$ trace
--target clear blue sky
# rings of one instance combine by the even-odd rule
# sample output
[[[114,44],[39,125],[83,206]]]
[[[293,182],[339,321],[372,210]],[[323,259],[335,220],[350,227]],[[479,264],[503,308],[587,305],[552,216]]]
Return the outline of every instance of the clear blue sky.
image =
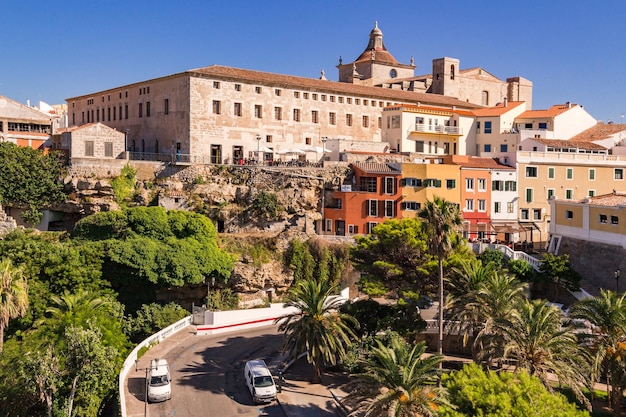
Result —
[[[621,122],[626,109],[626,1],[534,0],[521,2],[489,0],[480,1],[456,0],[441,1],[397,0],[387,2],[367,0],[304,1],[292,0],[163,1],[159,0],[60,1],[0,0],[0,94],[23,103],[28,99],[34,104],[41,100],[51,104],[63,103],[66,98],[214,64],[316,78],[324,68],[328,79],[337,80],[338,57],[349,63],[364,50],[375,21],[383,32],[385,45],[399,62],[408,64],[412,55],[417,66],[416,75],[430,73],[432,59],[446,56],[460,59],[461,69],[479,66],[501,79],[520,75],[534,83],[534,110],[568,101],[581,104],[598,120]]]

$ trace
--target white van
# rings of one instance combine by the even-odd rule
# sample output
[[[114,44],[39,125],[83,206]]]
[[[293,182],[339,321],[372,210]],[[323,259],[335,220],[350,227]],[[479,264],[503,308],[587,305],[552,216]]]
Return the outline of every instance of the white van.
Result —
[[[246,363],[244,371],[244,378],[253,399],[254,403],[267,402],[271,402],[272,400],[276,400],[277,392],[274,380],[266,364],[263,360],[251,360]]]
[[[147,384],[147,396],[148,402],[159,402],[171,399],[171,379],[168,364],[165,359],[152,359]]]

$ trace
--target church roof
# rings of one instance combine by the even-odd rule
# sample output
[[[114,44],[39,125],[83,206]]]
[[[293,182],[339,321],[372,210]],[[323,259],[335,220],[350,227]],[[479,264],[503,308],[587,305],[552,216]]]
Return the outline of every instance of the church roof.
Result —
[[[382,39],[383,37],[382,31],[378,27],[378,22],[376,22],[374,27],[370,33],[370,40],[368,45],[359,57],[353,62],[372,61],[380,63],[385,63],[399,65],[398,61],[388,52]],[[380,44],[374,41],[376,38],[380,38]]]

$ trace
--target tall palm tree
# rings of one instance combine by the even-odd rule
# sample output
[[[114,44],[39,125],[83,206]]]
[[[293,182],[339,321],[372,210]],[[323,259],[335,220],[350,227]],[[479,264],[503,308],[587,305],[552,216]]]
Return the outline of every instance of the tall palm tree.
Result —
[[[462,217],[457,205],[444,199],[434,196],[433,201],[426,201],[424,208],[417,214],[423,220],[428,233],[429,247],[430,252],[438,259],[439,275],[439,308],[438,331],[438,353],[443,354],[443,329],[444,307],[444,276],[443,265],[444,259],[452,252],[452,235],[456,233],[456,229],[462,224]]]
[[[341,312],[338,308],[346,301],[336,295],[337,286],[332,284],[327,278],[314,278],[298,282],[295,287],[291,287],[285,307],[297,307],[298,312],[280,317],[275,322],[280,323],[279,330],[285,332],[283,348],[294,360],[300,353],[306,353],[307,360],[313,367],[313,383],[320,383],[323,365],[336,365],[339,359],[343,357],[352,339],[357,339],[352,329],[358,326],[358,322],[352,316]]]
[[[626,293],[620,294],[612,291],[602,290],[600,296],[587,298],[578,302],[570,307],[568,314],[570,318],[585,320],[592,326],[592,333],[591,338],[593,359],[592,364],[592,374],[593,380],[598,380],[604,368],[606,373],[609,390],[609,400],[615,413],[619,413],[623,391],[625,386],[621,356],[624,350],[623,342],[626,335]]]
[[[28,307],[28,284],[21,267],[15,267],[10,259],[2,259],[0,262],[0,353],[3,347],[4,331],[11,319],[24,316]]]
[[[578,400],[584,403],[590,411],[592,406],[582,392],[581,387],[590,386],[590,382],[588,377],[590,368],[589,357],[584,350],[580,348],[576,334],[572,326],[563,324],[563,314],[559,308],[547,304],[545,300],[523,300],[519,301],[507,318],[500,318],[495,321],[491,334],[485,336],[488,340],[485,344],[483,355],[496,362],[513,361],[515,368],[526,370],[530,375],[538,377],[550,391],[549,375],[557,376],[559,384],[565,385],[572,389]]]
[[[443,359],[442,355],[434,355],[427,357],[423,357],[426,349],[425,341],[412,347],[396,334],[391,338],[389,346],[385,346],[381,341],[377,339],[377,347],[372,348],[370,354],[363,362],[365,372],[357,375],[354,381],[349,384],[350,393],[345,400],[346,404],[352,407],[352,415],[357,414],[365,417],[376,416],[412,417],[417,416],[437,416],[438,405],[447,404],[447,392],[442,388],[438,388],[436,384],[440,373],[438,368]]]

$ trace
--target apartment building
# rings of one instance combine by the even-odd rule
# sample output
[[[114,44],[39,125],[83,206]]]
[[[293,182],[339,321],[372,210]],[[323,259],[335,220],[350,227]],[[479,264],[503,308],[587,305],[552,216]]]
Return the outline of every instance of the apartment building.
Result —
[[[26,105],[21,104],[4,96],[0,96],[0,142],[12,142],[19,146],[31,147],[35,149],[42,149],[49,146],[51,135],[53,132],[53,121],[50,116],[38,110]]]
[[[395,164],[358,162],[350,165],[353,171],[352,184],[342,184],[340,190],[334,191],[328,201],[322,201],[323,206],[323,227],[322,234],[331,234],[341,236],[359,234],[368,234],[377,224],[399,216],[401,199],[399,188],[399,182],[401,174],[400,166]]]

